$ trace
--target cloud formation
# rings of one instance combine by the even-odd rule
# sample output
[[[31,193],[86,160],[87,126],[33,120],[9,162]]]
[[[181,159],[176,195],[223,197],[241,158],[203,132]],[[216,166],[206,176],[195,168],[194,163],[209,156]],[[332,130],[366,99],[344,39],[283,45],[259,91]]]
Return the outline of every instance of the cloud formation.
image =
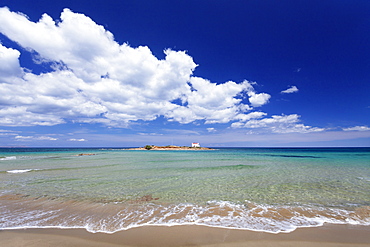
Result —
[[[80,142],[84,142],[88,140],[82,139],[84,138],[78,139],[73,138],[68,140],[69,141]]]
[[[343,128],[344,131],[370,131],[370,128],[367,126],[354,126],[356,127]]]
[[[18,131],[5,130],[1,129],[0,130],[0,136],[17,136]]]
[[[226,123],[240,119],[255,107],[259,107],[269,102],[270,95],[266,93],[256,93],[251,82],[245,81],[238,83],[231,81],[220,84],[213,83],[206,79],[192,76],[196,66],[191,56],[182,51],[165,50],[165,59],[157,59],[147,46],[131,47],[127,44],[120,44],[114,40],[114,35],[86,16],[64,8],[59,20],[55,21],[47,14],[43,14],[39,22],[32,22],[24,14],[12,12],[4,6],[0,11],[0,32],[33,54],[38,60],[34,62],[51,64],[50,72],[38,74],[21,67],[19,60],[20,51],[0,45],[0,121],[1,126],[29,126],[40,125],[49,126],[69,122],[98,123],[116,127],[127,127],[130,122],[141,120],[150,121],[162,116],[171,121],[182,123],[190,123],[198,120],[207,123]]]
[[[299,89],[295,86],[291,86],[291,87],[283,91],[280,92],[284,94],[290,93],[294,93],[299,91]]]
[[[262,131],[276,133],[301,133],[320,132],[326,130],[323,128],[319,128],[315,127],[307,126],[301,123],[299,118],[300,116],[296,114],[286,115],[274,115],[270,118],[261,118],[266,115],[266,113],[260,112],[253,112],[245,116],[244,122],[240,121],[232,124],[231,126],[234,128],[260,129]]]
[[[48,136],[21,136],[19,135],[15,137],[15,140],[22,141],[32,141],[36,140],[41,141],[55,141],[59,139],[57,138],[56,138]]]

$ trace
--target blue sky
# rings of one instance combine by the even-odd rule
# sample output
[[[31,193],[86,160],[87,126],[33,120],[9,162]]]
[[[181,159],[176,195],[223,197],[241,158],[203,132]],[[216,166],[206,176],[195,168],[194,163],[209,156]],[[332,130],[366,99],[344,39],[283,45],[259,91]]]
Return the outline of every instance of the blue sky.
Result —
[[[199,142],[204,146],[370,146],[370,31],[370,2],[366,0],[345,1],[341,0],[225,1],[192,0],[168,1],[113,0],[97,1],[51,1],[1,0],[0,8],[0,146],[112,147],[142,146],[147,144],[166,145],[188,145],[192,142]]]

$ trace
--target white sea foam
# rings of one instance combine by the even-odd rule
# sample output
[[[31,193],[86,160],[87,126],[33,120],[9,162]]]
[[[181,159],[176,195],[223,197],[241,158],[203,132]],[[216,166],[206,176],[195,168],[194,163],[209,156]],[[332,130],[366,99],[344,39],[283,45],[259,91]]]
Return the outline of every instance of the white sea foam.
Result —
[[[14,160],[18,158],[15,156],[6,156],[8,157],[4,157],[0,158],[0,160]]]
[[[28,172],[33,170],[31,169],[25,169],[21,170],[12,170],[6,171],[9,173],[23,173]]]
[[[9,173],[24,173],[32,171],[42,170],[40,169],[21,169],[19,170],[10,170],[6,172]]]
[[[117,204],[98,204],[82,209],[85,204],[77,204],[69,206],[58,203],[54,205],[47,211],[20,209],[16,211],[3,210],[4,214],[0,218],[0,229],[29,228],[51,228],[84,228],[90,232],[99,232],[110,233],[148,225],[166,226],[185,225],[199,225],[213,227],[274,233],[291,232],[298,228],[307,227],[316,227],[321,226],[325,223],[361,225],[370,225],[369,209],[362,215],[352,211],[330,208],[317,208],[259,205],[248,202],[244,204],[238,204],[222,201],[211,201],[205,206],[190,204],[180,204],[167,206],[151,204],[132,206],[117,206]],[[25,206],[30,205],[28,201]]]

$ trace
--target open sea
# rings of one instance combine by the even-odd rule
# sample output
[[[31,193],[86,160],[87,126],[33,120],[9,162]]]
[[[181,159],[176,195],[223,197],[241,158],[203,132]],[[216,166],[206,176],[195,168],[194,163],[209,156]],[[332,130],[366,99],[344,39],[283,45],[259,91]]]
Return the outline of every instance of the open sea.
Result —
[[[290,232],[300,227],[317,227],[326,223],[364,225],[370,225],[370,148],[221,148],[214,150],[182,151],[145,151],[118,149],[28,148],[0,148],[0,229],[39,228],[84,228],[91,232],[102,232],[109,233],[146,225],[200,225],[276,233],[283,232]]]

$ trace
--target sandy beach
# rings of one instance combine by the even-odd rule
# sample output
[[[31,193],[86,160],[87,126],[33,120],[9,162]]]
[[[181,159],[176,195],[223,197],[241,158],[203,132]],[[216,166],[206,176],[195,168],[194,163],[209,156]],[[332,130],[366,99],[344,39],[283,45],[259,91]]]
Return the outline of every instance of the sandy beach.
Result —
[[[108,247],[121,246],[125,247],[134,246],[163,247],[196,246],[219,247],[255,246],[258,247],[292,246],[309,247],[313,246],[328,247],[340,246],[357,247],[370,246],[370,226],[336,225],[328,225],[330,224],[315,228],[302,228],[290,233],[273,234],[243,230],[233,230],[200,226],[174,226],[170,227],[156,226],[146,226],[118,232],[113,234],[95,233],[90,233],[82,229],[34,229],[6,230],[0,231],[0,246],[15,247],[25,246],[30,247],[63,246],[74,247],[72,246],[85,247],[105,246]]]

